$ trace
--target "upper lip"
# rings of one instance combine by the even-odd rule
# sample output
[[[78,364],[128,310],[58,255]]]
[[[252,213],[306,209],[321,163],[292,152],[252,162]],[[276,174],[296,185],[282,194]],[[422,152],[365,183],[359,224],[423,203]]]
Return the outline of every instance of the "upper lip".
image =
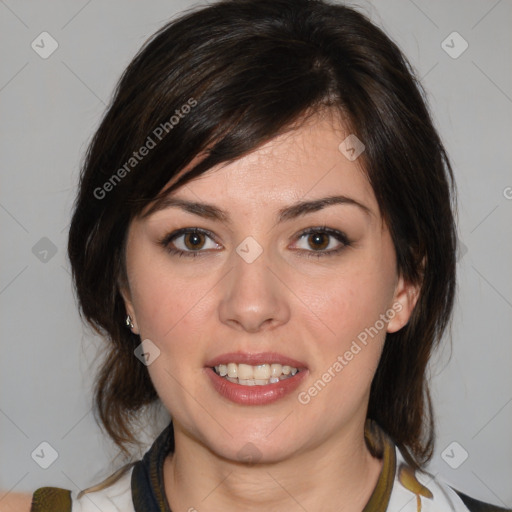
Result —
[[[223,364],[233,363],[240,364],[246,364],[254,366],[264,364],[270,364],[274,363],[294,367],[298,369],[302,369],[307,368],[305,364],[294,359],[275,352],[246,353],[244,352],[233,352],[220,355],[206,362],[205,366],[210,367],[214,367]]]

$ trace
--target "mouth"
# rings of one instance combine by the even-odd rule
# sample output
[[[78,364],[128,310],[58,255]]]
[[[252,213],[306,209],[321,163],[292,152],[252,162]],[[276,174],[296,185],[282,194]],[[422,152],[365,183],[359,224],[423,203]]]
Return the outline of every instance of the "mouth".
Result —
[[[293,392],[307,376],[309,372],[305,364],[289,357],[273,352],[257,353],[259,354],[238,352],[221,355],[207,362],[205,368],[215,390],[230,401],[247,405],[262,405],[271,403]]]
[[[222,364],[212,367],[213,371],[219,376],[233,383],[245,386],[262,386],[279,382],[290,378],[296,375],[300,370],[296,367],[288,365],[282,365],[278,363],[266,363],[258,365],[240,364],[231,362],[226,364]]]

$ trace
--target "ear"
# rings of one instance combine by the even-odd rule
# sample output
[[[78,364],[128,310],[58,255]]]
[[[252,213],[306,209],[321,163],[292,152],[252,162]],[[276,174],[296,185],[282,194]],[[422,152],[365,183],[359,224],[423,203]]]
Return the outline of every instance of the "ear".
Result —
[[[127,326],[135,334],[139,334],[139,331],[137,321],[129,287],[129,286],[126,280],[120,279],[118,282],[118,288],[121,295],[122,296],[126,311],[126,314],[130,316],[133,327]]]
[[[398,331],[407,324],[413,311],[419,297],[420,289],[420,285],[415,285],[408,282],[400,275],[395,290],[391,309],[395,312],[395,315],[389,320],[387,328],[387,333],[392,333]]]

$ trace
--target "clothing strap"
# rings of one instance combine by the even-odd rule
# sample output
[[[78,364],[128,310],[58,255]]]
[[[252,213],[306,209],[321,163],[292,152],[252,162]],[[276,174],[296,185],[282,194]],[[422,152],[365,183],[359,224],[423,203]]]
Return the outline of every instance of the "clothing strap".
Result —
[[[134,466],[131,479],[132,495],[134,507],[136,512],[172,512],[168,503],[165,492],[163,473],[163,467],[165,459],[170,452],[174,451],[174,434],[172,420],[169,424],[158,437],[150,449],[141,460],[137,462]]]
[[[33,494],[32,499],[31,512],[71,512],[72,508],[71,491],[59,488],[51,487],[43,487],[36,490]]]
[[[388,505],[394,483],[396,470],[396,457],[395,446],[392,441],[378,425],[374,420],[367,420],[365,427],[365,439],[368,447],[372,455],[379,458],[383,461],[381,472],[375,488],[363,512],[383,512],[387,510]]]

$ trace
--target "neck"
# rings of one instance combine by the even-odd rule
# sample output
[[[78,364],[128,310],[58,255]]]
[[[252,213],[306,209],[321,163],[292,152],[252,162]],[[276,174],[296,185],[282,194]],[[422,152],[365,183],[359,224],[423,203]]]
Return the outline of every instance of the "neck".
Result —
[[[371,456],[364,440],[362,425],[358,425],[326,443],[306,449],[278,462],[248,465],[220,457],[182,431],[178,425],[174,425],[176,451],[167,457],[164,466],[164,479],[166,494],[172,510],[231,511],[247,510],[248,512],[293,510],[313,512],[318,511],[339,511],[341,506],[345,512],[362,510],[368,501],[377,483],[382,466],[382,461]]]

